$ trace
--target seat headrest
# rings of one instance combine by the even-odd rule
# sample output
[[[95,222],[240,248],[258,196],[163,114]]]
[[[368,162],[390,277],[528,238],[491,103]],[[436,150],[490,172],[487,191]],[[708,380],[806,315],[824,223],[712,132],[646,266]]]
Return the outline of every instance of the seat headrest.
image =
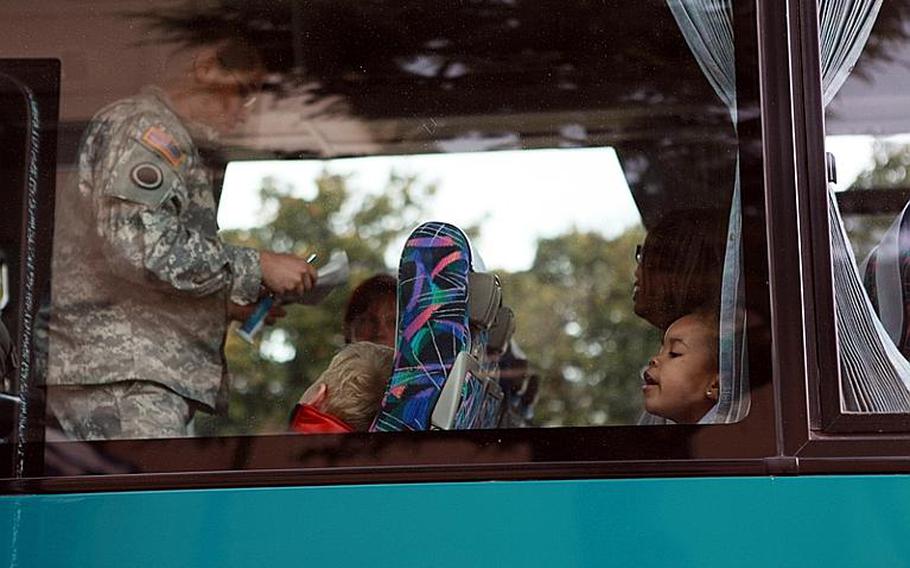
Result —
[[[512,336],[515,330],[515,318],[513,310],[507,306],[501,306],[497,312],[493,323],[490,329],[487,347],[488,352],[501,355],[506,351]]]
[[[472,272],[469,274],[468,291],[469,317],[471,325],[479,329],[489,329],[492,324],[501,305],[502,295],[501,286],[498,276],[492,273],[480,272]]]

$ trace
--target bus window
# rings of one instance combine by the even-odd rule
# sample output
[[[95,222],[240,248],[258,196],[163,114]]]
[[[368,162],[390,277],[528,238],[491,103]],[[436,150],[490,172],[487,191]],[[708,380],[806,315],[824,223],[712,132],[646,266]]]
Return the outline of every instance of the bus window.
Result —
[[[906,318],[908,273],[903,259],[908,249],[906,204],[910,201],[910,125],[906,109],[910,84],[910,44],[907,40],[910,23],[902,6],[887,2],[855,23],[861,37],[856,46],[863,48],[854,70],[839,89],[835,72],[825,82],[825,101],[831,100],[826,109],[826,148],[832,158],[829,169],[841,218],[832,217],[833,251],[836,275],[843,265],[845,278],[835,277],[835,292],[838,309],[841,362],[840,412],[863,414],[897,414],[910,412],[910,366],[906,359],[910,352],[910,322]],[[841,233],[849,237],[842,247],[837,242]],[[848,51],[829,38],[834,50]],[[847,281],[861,283],[851,287]]]
[[[102,440],[287,434],[300,411],[319,428],[382,431],[590,426],[735,424],[749,417],[753,388],[770,379],[747,371],[749,342],[761,337],[766,317],[748,314],[746,289],[763,296],[761,268],[748,265],[744,249],[762,250],[761,189],[755,47],[746,30],[735,45],[733,28],[755,17],[748,6],[729,12],[708,10],[683,2],[610,3],[490,3],[402,5],[318,0],[306,3],[150,4],[131,12],[100,2],[96,10],[62,19],[66,6],[21,5],[15,13],[47,39],[39,45],[12,34],[3,40],[16,56],[55,55],[64,59],[56,215],[46,385],[48,427],[55,439]],[[343,388],[320,378],[328,368],[343,365],[348,342],[382,343],[396,354],[383,370],[366,420],[340,418],[324,404]],[[707,44],[694,39],[710,28],[727,30]],[[447,419],[438,408],[440,399],[452,405]]]

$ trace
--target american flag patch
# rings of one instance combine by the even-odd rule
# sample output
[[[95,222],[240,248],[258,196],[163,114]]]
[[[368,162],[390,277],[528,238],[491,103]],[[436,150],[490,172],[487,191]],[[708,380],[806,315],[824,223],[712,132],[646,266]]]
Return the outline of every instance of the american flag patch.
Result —
[[[141,143],[164,158],[175,167],[180,165],[185,160],[186,156],[172,137],[162,128],[157,126],[146,129],[141,138]]]

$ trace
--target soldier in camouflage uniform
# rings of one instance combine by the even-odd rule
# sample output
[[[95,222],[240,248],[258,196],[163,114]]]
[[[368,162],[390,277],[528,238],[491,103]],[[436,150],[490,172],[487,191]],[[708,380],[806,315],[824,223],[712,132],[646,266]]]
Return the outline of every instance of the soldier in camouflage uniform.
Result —
[[[110,105],[95,115],[80,144],[76,187],[66,186],[58,197],[53,273],[47,400],[48,411],[71,439],[170,437],[183,435],[196,408],[212,411],[225,405],[228,385],[222,349],[228,320],[245,316],[262,291],[299,294],[315,285],[315,270],[301,258],[229,245],[218,239],[211,173],[202,162],[194,138],[228,132],[243,120],[248,89],[262,69],[255,52],[233,40],[200,50],[181,78],[166,89],[148,87],[137,96]]]

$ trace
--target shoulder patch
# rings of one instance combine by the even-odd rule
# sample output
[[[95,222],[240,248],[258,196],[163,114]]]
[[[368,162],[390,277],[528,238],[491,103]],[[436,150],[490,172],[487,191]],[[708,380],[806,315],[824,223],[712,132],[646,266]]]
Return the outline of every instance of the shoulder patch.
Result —
[[[108,175],[104,191],[106,195],[155,208],[159,207],[169,195],[173,195],[180,185],[179,176],[162,158],[159,153],[152,151],[143,145],[134,143],[133,150],[125,153],[121,159]]]
[[[161,168],[157,165],[149,162],[144,162],[134,165],[130,172],[130,177],[134,184],[140,188],[146,190],[155,190],[162,186],[164,175]]]
[[[180,165],[185,161],[186,156],[172,136],[159,126],[154,126],[147,129],[140,138],[140,142],[149,149],[162,157],[175,167]]]

